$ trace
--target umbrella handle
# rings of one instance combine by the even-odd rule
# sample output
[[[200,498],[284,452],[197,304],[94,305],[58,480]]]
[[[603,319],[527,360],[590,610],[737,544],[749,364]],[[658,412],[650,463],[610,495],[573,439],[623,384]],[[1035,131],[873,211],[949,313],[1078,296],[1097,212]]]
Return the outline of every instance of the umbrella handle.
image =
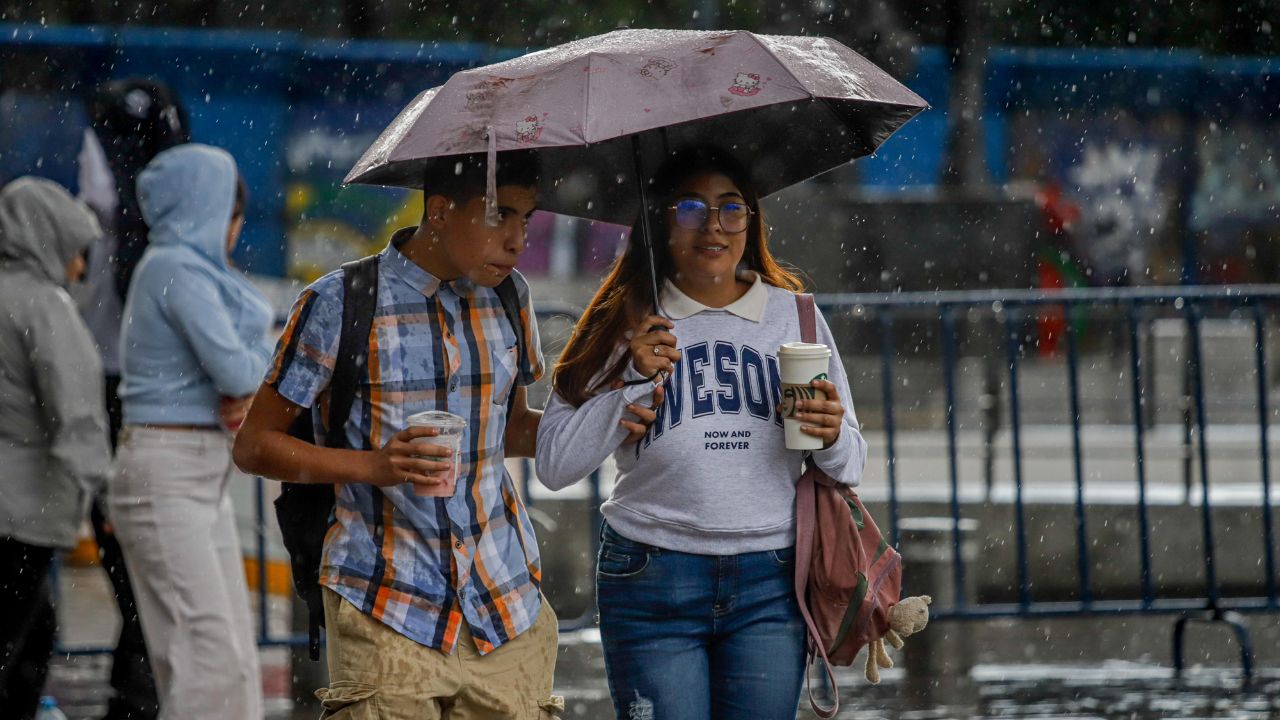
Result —
[[[648,198],[646,190],[646,175],[644,170],[639,138],[638,134],[631,135],[634,163],[640,198],[640,223],[641,239],[647,255],[650,273],[651,287],[655,313],[661,314],[659,303],[659,289],[652,233],[650,222]]]
[[[627,381],[623,381],[623,386],[627,387],[653,383],[659,385],[663,384],[667,378],[665,370],[657,370],[653,376],[636,380]]]
[[[646,189],[646,175],[644,171],[639,135],[631,135],[635,169],[640,197],[640,224],[641,238],[648,260],[654,310],[655,314],[663,315],[659,301],[659,289],[648,200]],[[661,385],[666,379],[666,373],[660,369],[652,377],[639,380],[624,382],[624,386],[632,386],[654,382]],[[649,329],[650,333],[663,327],[655,325]]]

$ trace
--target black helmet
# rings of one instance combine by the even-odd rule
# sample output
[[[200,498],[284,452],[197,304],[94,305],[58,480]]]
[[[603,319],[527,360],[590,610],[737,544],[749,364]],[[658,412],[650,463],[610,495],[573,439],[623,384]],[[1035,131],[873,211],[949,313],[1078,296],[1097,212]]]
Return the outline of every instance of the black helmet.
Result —
[[[148,78],[128,78],[104,83],[93,93],[89,109],[90,122],[114,171],[135,176],[156,154],[168,148],[191,141],[187,113],[170,89],[164,83]]]
[[[139,212],[135,184],[138,175],[155,156],[164,150],[190,141],[188,118],[185,110],[170,89],[160,81],[144,78],[129,78],[104,83],[93,92],[88,107],[91,126],[101,145],[115,181],[118,201],[113,225],[118,243],[113,260],[116,289],[123,302],[134,271],[148,243],[148,229]]]

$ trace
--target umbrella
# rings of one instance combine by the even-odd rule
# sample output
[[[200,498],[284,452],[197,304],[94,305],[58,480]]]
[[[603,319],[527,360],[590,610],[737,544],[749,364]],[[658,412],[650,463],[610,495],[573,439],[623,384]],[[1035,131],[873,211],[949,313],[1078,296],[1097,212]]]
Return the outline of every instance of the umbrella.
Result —
[[[349,172],[344,182],[421,188],[425,158],[458,154],[538,148],[544,181],[539,193],[540,210],[629,225],[639,214],[646,247],[650,242],[645,205],[646,168],[655,169],[672,151],[688,145],[710,143],[724,146],[750,167],[762,197],[872,152],[927,104],[924,100],[857,53],[835,41],[823,37],[761,35],[738,31],[621,30],[454,74],[444,85],[421,92],[383,132]]]

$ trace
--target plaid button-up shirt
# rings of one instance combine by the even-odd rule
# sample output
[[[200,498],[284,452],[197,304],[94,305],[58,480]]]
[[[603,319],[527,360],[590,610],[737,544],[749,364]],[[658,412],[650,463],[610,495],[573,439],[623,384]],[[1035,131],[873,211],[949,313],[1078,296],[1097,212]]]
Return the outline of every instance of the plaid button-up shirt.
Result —
[[[444,283],[404,257],[395,247],[408,236],[402,229],[380,255],[378,293],[368,352],[369,359],[344,430],[351,447],[380,447],[405,426],[408,416],[424,410],[447,410],[468,420],[461,443],[458,490],[452,498],[418,497],[409,484],[380,488],[359,483],[338,486],[334,525],[326,538],[320,581],[366,613],[418,643],[452,654],[461,623],[466,622],[481,653],[489,652],[533,626],[541,605],[539,552],[527,512],[504,465],[503,443],[509,392],[538,380],[543,363],[527,282],[516,273],[527,356],[518,358],[516,335],[495,291],[462,280]],[[314,407],[329,384],[336,357],[342,313],[343,284],[341,270],[322,277],[303,291],[294,307],[265,380],[287,399],[303,407]],[[313,421],[319,427],[320,414],[313,409]]]

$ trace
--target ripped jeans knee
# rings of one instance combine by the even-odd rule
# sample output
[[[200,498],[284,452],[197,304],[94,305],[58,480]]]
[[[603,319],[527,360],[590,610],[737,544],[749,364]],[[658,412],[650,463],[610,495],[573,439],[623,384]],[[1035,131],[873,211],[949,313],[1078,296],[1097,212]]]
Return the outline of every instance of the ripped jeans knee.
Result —
[[[642,696],[638,690],[634,692],[634,699],[631,700],[628,706],[628,714],[625,720],[655,720],[654,704],[653,701],[646,697]]]

